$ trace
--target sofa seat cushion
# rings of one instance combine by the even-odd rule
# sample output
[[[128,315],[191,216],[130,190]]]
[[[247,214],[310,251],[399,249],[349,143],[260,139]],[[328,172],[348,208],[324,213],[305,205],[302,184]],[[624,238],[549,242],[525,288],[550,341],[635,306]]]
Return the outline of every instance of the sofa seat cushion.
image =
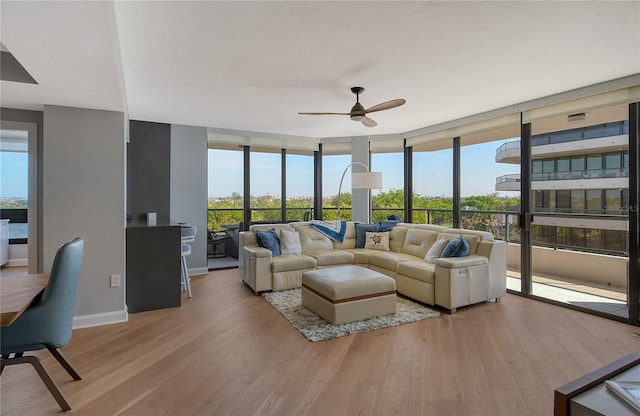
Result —
[[[353,249],[349,250],[354,256],[353,264],[366,265],[367,268],[369,264],[369,256],[373,254],[379,254],[381,250],[361,249]]]
[[[310,256],[315,258],[317,262],[317,267],[322,267],[348,264],[349,265],[353,264],[354,260],[354,256],[352,252],[341,250],[332,250],[328,251],[317,251],[305,253],[305,255]]]
[[[418,260],[415,256],[412,256],[404,253],[388,252],[382,252],[378,251],[377,253],[372,253],[369,257],[369,264],[389,270],[396,271],[397,265],[402,262],[407,261]],[[425,261],[422,259],[418,259],[423,262]]]
[[[434,283],[435,277],[435,265],[427,263],[423,261],[416,260],[412,260],[399,263],[396,270],[397,274],[405,276],[421,281],[428,283]]]
[[[316,259],[310,256],[294,254],[290,254],[286,255],[282,255],[272,258],[271,269],[272,273],[309,269],[312,269],[316,267],[317,263]]]

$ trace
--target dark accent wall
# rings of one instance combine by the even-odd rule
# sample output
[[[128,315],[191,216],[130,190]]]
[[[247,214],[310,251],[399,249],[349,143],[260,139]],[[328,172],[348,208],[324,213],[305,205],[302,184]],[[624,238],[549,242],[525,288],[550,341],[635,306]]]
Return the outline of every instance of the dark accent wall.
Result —
[[[131,120],[130,124],[129,141],[127,145],[127,213],[134,219],[145,219],[148,212],[156,212],[159,219],[170,219],[170,176],[171,128],[169,124],[138,121]]]

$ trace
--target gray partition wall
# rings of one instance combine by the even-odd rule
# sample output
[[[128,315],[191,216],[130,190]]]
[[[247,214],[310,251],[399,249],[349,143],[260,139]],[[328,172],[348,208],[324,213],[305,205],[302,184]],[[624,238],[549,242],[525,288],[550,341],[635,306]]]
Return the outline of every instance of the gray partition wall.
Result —
[[[110,288],[110,275],[124,276],[125,268],[125,140],[124,136],[125,122],[124,113],[44,105],[44,130],[42,152],[43,163],[42,204],[42,224],[44,271],[50,271],[58,246],[76,237],[84,238],[84,254],[80,284],[77,297],[74,326],[89,326],[126,320],[124,285]]]
[[[189,223],[197,228],[196,240],[191,244],[192,250],[187,262],[190,274],[203,274],[208,273],[207,254],[207,174],[208,167],[207,146],[207,128],[181,125],[171,125],[170,211],[171,219],[175,221]]]

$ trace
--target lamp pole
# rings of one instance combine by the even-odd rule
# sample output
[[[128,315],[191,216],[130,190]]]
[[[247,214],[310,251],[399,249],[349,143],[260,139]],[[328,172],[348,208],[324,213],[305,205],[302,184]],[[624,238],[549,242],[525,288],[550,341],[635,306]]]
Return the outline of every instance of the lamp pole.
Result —
[[[369,172],[369,168],[366,164],[359,162],[353,162],[348,165],[345,168],[340,181],[336,207],[337,209],[337,220],[340,220],[340,203],[341,189],[343,182],[345,176],[349,168],[355,165],[359,165],[363,166],[366,170],[368,172]]]

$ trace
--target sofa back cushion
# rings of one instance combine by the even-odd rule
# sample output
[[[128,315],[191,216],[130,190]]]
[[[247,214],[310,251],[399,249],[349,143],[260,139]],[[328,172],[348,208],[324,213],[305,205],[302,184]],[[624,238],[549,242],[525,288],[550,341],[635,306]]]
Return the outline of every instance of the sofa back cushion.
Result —
[[[486,231],[451,228],[449,228],[443,231],[445,233],[452,233],[458,235],[461,233],[466,236],[469,235],[475,235],[479,237],[483,241],[495,241],[494,237],[492,233]]]
[[[414,228],[433,231],[442,232],[447,231],[448,227],[430,224],[422,224],[404,223],[400,223],[399,226],[404,226],[410,228]]]
[[[351,221],[347,221],[346,226],[347,226],[343,241],[342,243],[336,241],[332,241],[334,249],[338,250],[351,249],[355,248],[356,244],[356,232],[355,223]]]
[[[302,249],[302,253],[306,253],[327,250],[332,250],[333,248],[332,240],[314,228],[310,227],[309,223],[294,223],[292,225],[295,230],[299,232],[300,241]]]
[[[364,248],[366,241],[366,232],[378,232],[380,229],[380,223],[369,224],[361,223],[355,223],[355,229],[356,237],[355,248]]]
[[[289,231],[294,231],[294,228],[292,227],[288,224],[254,224],[250,226],[250,231],[256,232],[254,231],[258,230],[263,231],[267,231],[271,229],[275,229],[278,234],[280,229],[285,229]]]
[[[436,240],[438,233],[434,231],[416,228],[407,229],[402,248],[402,253],[408,254],[423,259],[430,248]]]
[[[394,226],[390,231],[390,240],[389,245],[391,251],[401,253],[405,239],[408,229],[409,228],[403,227]]]

